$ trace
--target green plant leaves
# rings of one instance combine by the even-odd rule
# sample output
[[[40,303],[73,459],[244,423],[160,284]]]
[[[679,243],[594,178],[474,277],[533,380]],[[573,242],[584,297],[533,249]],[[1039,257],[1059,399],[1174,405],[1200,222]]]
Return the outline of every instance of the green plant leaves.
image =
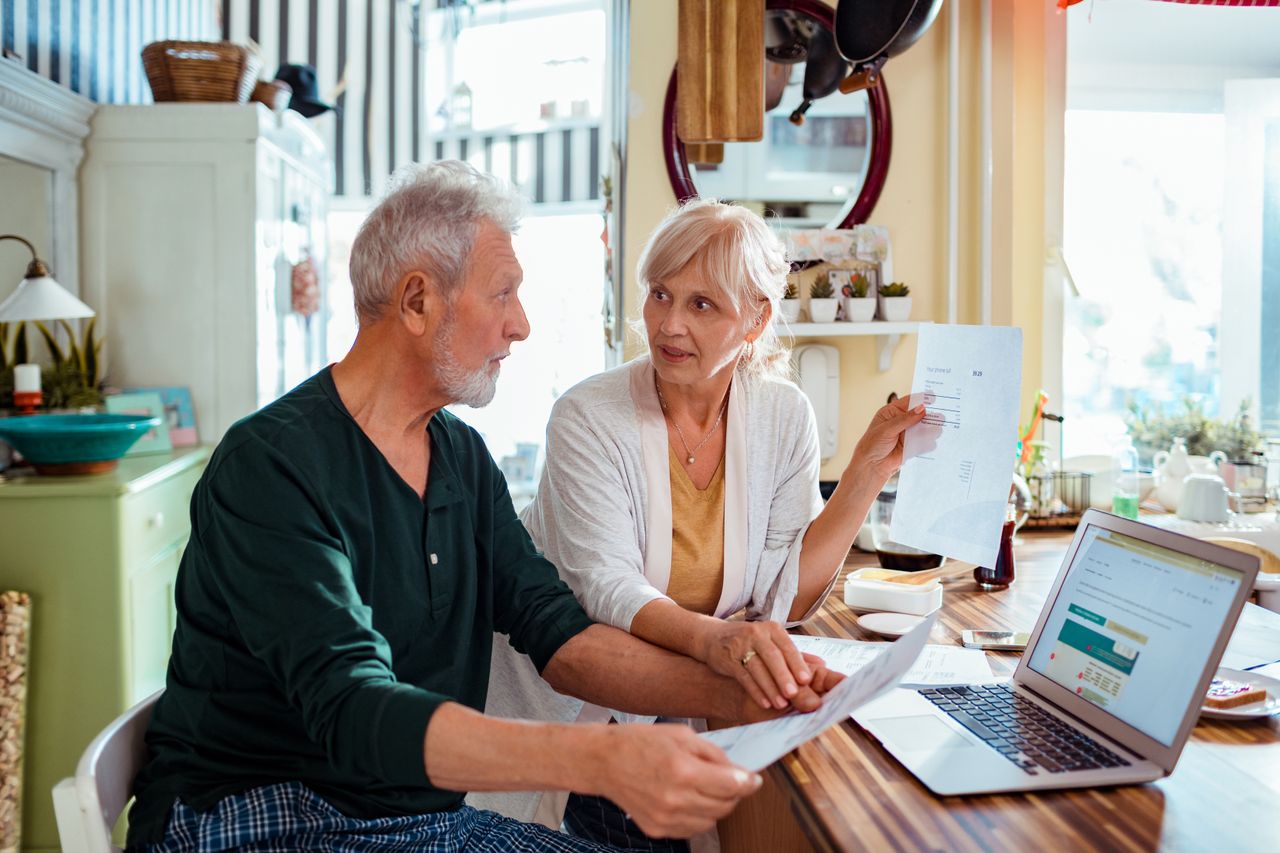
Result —
[[[1254,430],[1248,414],[1252,401],[1245,399],[1233,417],[1216,419],[1208,417],[1204,411],[1203,403],[1190,397],[1183,397],[1180,406],[1168,411],[1158,406],[1143,407],[1135,402],[1130,402],[1124,420],[1136,447],[1143,456],[1148,458],[1157,451],[1169,449],[1175,436],[1186,440],[1187,452],[1192,455],[1207,456],[1215,450],[1222,450],[1233,461],[1246,460],[1252,451],[1261,448],[1262,435]]]
[[[828,278],[824,276],[820,276],[810,285],[810,297],[815,299],[830,298],[834,297],[834,290]]]
[[[61,364],[67,360],[67,356],[51,330],[42,321],[35,321],[35,325],[42,336],[55,364]],[[71,341],[74,343],[74,336]]]
[[[100,367],[103,342],[95,339],[96,318],[90,318],[78,341],[74,329],[67,320],[58,320],[59,326],[67,336],[68,344],[64,347],[50,328],[40,321],[34,322],[52,358],[52,364],[43,369],[41,381],[44,392],[44,405],[51,409],[99,405],[102,401]],[[0,324],[0,373],[8,374],[14,365],[29,362],[27,323],[18,323],[10,350],[8,324]]]

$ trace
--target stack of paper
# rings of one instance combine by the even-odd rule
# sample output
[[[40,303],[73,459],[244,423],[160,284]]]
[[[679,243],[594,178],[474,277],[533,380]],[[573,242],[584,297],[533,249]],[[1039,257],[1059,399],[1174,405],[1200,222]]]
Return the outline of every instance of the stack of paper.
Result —
[[[856,709],[893,689],[919,656],[937,619],[936,611],[897,641],[882,645],[857,672],[849,676],[824,696],[822,707],[811,713],[793,714],[764,722],[708,732],[701,735],[722,748],[732,762],[748,770],[757,771],[768,766],[790,751],[850,716]]]
[[[946,645],[927,645],[913,665],[902,677],[901,684],[907,686],[949,686],[965,684],[988,683],[1000,680],[992,674],[985,651]],[[792,639],[800,651],[821,657],[830,669],[849,675],[859,670],[872,660],[888,643],[863,642],[834,638],[793,635]]]

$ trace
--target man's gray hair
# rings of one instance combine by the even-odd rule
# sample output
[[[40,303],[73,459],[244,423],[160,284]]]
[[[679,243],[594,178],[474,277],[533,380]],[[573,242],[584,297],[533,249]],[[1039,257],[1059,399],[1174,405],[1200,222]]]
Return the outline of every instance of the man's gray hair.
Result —
[[[397,283],[409,271],[419,269],[431,275],[448,300],[462,284],[479,224],[486,220],[508,233],[515,233],[525,203],[512,187],[462,161],[445,160],[426,164],[412,164],[399,168],[389,179],[387,194],[363,223],[352,245],[349,269],[358,321],[363,324],[379,320],[393,298]]]

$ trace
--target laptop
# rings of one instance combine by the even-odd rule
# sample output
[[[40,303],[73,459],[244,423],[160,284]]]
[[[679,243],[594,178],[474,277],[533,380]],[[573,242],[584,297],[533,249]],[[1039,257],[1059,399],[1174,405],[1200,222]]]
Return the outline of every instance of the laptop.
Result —
[[[852,717],[935,794],[950,795],[1141,783],[1170,774],[1199,715],[1202,701],[1260,567],[1255,557],[1092,509],[1083,517],[1011,681],[953,688],[896,689],[856,711]]]

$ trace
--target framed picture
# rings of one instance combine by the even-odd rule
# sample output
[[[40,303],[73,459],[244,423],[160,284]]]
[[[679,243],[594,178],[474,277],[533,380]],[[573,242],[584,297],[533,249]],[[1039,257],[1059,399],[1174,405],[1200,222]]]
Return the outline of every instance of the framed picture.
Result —
[[[115,414],[150,415],[159,416],[162,422],[139,439],[125,455],[130,456],[151,453],[166,452],[172,449],[168,423],[163,402],[159,394],[153,391],[125,393],[107,396],[105,400],[107,412]]]
[[[164,414],[169,431],[170,442],[174,448],[193,446],[199,443],[196,420],[190,389],[184,386],[160,386],[158,387],[132,387],[123,389],[123,393],[144,393],[153,392],[159,394],[164,407]]]

